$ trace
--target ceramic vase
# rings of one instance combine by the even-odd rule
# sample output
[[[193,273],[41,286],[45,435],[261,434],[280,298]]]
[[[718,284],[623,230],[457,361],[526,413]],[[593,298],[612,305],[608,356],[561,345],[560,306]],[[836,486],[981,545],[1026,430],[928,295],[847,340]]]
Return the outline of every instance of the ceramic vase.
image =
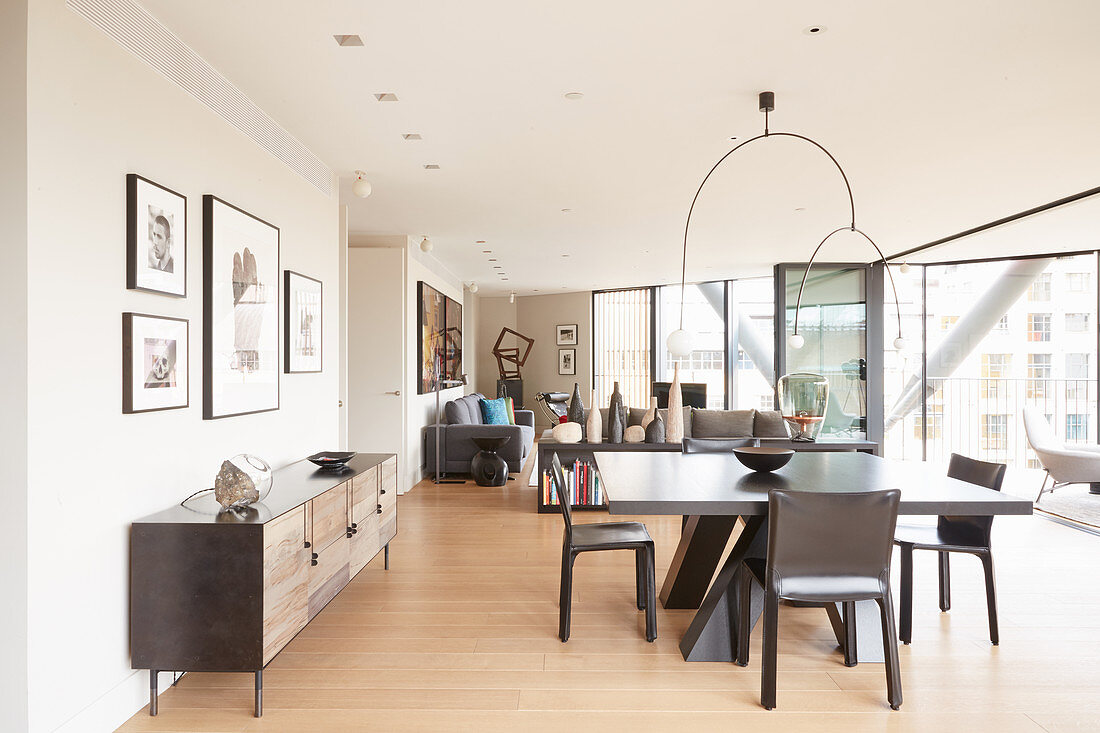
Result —
[[[665,423],[659,414],[655,414],[653,418],[645,427],[645,443],[664,443],[666,436]]]
[[[652,395],[649,408],[644,414],[640,424],[643,428],[647,428],[649,424],[653,421],[657,414],[658,402],[656,397]]]
[[[575,382],[567,412],[567,418],[568,422],[577,423],[583,427],[585,425],[584,408],[579,389],[579,384]]]
[[[600,443],[602,440],[602,430],[603,430],[601,413],[596,406],[596,391],[592,389],[589,414],[586,426],[587,438],[587,442],[594,443]]]
[[[677,363],[674,368],[674,374],[669,393],[665,442],[670,443],[680,443],[684,436],[684,426],[682,394],[679,377],[679,366]]]
[[[610,401],[608,419],[609,423],[608,436],[610,443],[623,443],[623,436],[626,426],[625,411],[622,394],[619,389],[619,383],[615,381],[613,392]]]

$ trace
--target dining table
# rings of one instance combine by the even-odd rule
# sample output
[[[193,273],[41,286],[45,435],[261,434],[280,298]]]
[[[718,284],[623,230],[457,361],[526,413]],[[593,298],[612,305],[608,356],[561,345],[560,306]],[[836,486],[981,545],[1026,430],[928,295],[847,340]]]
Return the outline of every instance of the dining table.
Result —
[[[733,453],[601,452],[593,455],[611,515],[682,515],[685,519],[681,535],[659,595],[665,609],[698,609],[678,646],[685,661],[733,661],[736,653],[737,623],[740,611],[739,583],[744,559],[766,559],[769,491],[779,489],[826,493],[900,489],[899,515],[959,516],[1031,515],[1033,502],[949,477],[935,464],[890,459],[859,452],[796,452],[785,466],[769,473],[750,470]],[[874,601],[856,603],[856,648],[851,655],[851,661],[880,662],[884,659],[879,611]],[[844,630],[838,604],[822,604],[839,645],[844,648]],[[750,610],[753,626],[763,610],[763,590],[754,584]],[[738,525],[741,529],[728,553],[726,548]]]

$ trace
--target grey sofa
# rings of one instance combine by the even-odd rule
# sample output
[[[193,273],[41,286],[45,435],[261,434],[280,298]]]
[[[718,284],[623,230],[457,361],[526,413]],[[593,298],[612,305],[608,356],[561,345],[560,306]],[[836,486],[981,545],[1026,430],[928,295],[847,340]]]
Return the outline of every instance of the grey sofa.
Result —
[[[516,425],[484,425],[480,405],[482,395],[475,393],[446,403],[444,410],[444,421],[440,426],[440,457],[441,471],[445,473],[468,473],[471,459],[479,450],[473,441],[474,437],[508,435],[511,439],[497,452],[507,463],[509,472],[518,473],[531,451],[534,440],[534,413],[529,410],[515,410]],[[433,423],[424,429],[424,454],[426,471],[435,472],[435,451],[436,427]]]
[[[761,411],[753,409],[737,410],[704,410],[684,406],[684,437],[701,439],[760,438],[787,438],[789,434],[784,420],[778,411]],[[627,426],[640,425],[647,409],[642,408],[627,408]],[[604,440],[608,434],[607,408],[600,408]],[[667,424],[667,410],[662,409],[658,411]],[[587,422],[588,409],[584,415]]]

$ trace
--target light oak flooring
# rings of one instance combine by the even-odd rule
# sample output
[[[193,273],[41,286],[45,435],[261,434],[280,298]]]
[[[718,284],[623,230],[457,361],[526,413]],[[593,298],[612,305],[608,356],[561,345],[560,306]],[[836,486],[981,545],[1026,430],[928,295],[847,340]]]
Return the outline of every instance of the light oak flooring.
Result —
[[[856,731],[998,733],[1100,731],[1100,538],[1035,517],[998,518],[994,532],[1001,614],[1001,646],[989,645],[979,561],[953,557],[953,608],[946,615],[937,611],[934,554],[917,552],[914,644],[900,648],[905,705],[895,713],[886,704],[882,664],[844,668],[823,611],[781,607],[777,711],[759,708],[759,632],[753,634],[750,667],[683,662],[676,645],[694,612],[658,610],[658,641],[645,643],[643,614],[634,606],[633,552],[584,554],[576,564],[572,637],[566,645],[557,640],[557,602],[562,526],[560,516],[535,514],[535,489],[526,488],[526,474],[502,489],[422,483],[399,499],[399,532],[391,547],[391,570],[377,557],[271,664],[265,674],[265,715],[252,718],[252,675],[191,673],[161,696],[158,718],[139,712],[119,730],[236,733],[247,731],[669,731]],[[679,517],[642,517],[657,542],[658,587],[679,539]],[[607,513],[575,513],[577,521],[607,521]]]

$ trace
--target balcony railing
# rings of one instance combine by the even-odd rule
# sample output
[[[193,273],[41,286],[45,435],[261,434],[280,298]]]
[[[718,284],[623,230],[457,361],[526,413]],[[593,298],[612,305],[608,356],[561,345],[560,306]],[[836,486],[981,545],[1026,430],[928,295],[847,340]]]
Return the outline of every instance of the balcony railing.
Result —
[[[1033,406],[1046,416],[1059,439],[1067,443],[1095,443],[1097,439],[1097,383],[1095,379],[948,378],[928,380],[930,394],[927,400],[927,425],[923,427],[922,414],[919,408],[887,436],[887,452],[907,458],[921,458],[921,435],[926,439],[927,458],[931,461],[946,461],[953,452],[984,460],[995,461],[1022,468],[1037,468],[1038,464],[1026,438],[1022,415],[1024,406]],[[903,428],[906,434],[895,434]]]

